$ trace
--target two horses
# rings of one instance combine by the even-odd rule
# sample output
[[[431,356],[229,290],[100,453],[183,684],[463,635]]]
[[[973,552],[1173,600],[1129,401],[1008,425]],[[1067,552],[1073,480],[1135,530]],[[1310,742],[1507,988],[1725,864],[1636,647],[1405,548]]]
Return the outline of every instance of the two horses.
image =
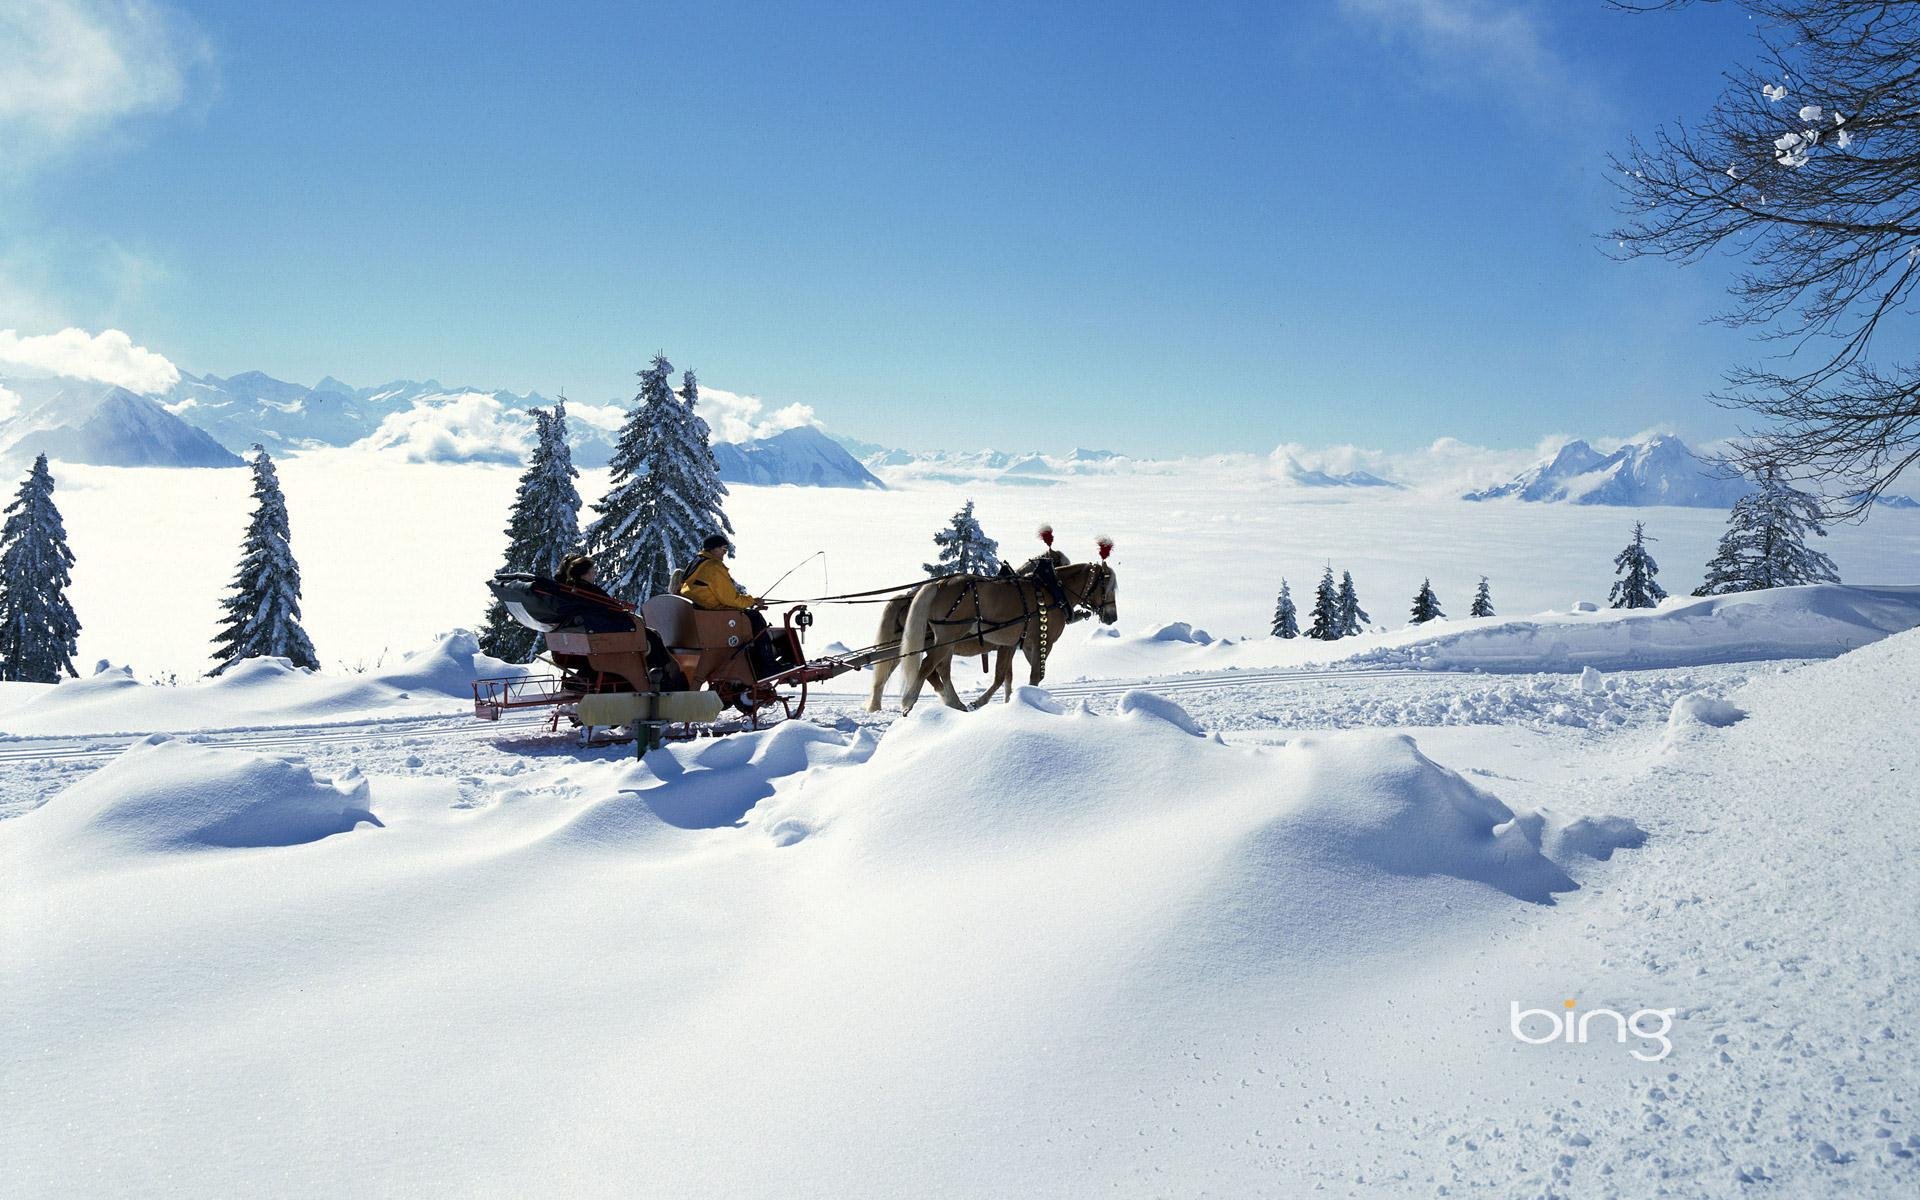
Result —
[[[882,654],[876,661],[868,711],[878,711],[886,684],[897,666],[906,670],[901,697],[902,711],[911,711],[925,683],[932,682],[949,708],[979,708],[999,690],[1011,697],[1013,654],[1023,651],[1029,664],[1030,683],[1037,686],[1044,678],[1046,658],[1066,625],[1089,614],[1110,625],[1117,619],[1117,577],[1107,559],[1113,544],[1100,538],[1098,562],[1063,563],[1065,556],[1053,551],[1029,563],[1016,573],[990,577],[962,576],[926,583],[909,595],[893,598],[884,608],[876,641]],[[953,660],[992,652],[995,657],[994,675],[986,691],[970,705],[959,697],[953,686]]]

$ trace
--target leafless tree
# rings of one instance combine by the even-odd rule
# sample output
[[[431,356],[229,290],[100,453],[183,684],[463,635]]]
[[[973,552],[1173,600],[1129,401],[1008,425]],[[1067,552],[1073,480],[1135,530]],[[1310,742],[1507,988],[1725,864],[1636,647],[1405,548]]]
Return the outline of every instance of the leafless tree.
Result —
[[[1706,116],[1690,126],[1660,129],[1612,160],[1624,191],[1621,227],[1611,234],[1622,257],[1658,256],[1689,263],[1722,249],[1745,260],[1725,321],[1784,344],[1766,368],[1735,368],[1718,400],[1765,418],[1738,441],[1731,460],[1752,474],[1816,479],[1831,496],[1830,516],[1857,516],[1920,455],[1920,354],[1914,351],[1915,284],[1920,277],[1920,0],[1726,0],[1750,12],[1760,32],[1757,64],[1727,71],[1727,87]],[[1614,0],[1614,7],[1640,12],[1683,7],[1697,0]]]

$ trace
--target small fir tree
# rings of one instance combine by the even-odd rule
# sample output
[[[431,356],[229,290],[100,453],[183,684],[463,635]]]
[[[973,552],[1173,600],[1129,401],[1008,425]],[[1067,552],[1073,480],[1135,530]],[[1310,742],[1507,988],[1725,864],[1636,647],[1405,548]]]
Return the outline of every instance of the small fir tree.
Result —
[[[1356,636],[1364,632],[1365,626],[1373,620],[1368,613],[1360,607],[1355,586],[1350,572],[1343,570],[1337,596],[1338,618],[1338,637]]]
[[[640,374],[641,386],[611,459],[609,491],[593,508],[597,516],[586,531],[586,542],[598,562],[600,585],[614,596],[636,604],[666,590],[676,567],[690,564],[708,534],[733,531],[722,506],[728,490],[718,477],[708,424],[697,414],[697,384],[691,371],[684,373],[681,392],[676,394],[670,383],[672,368],[662,353]]]
[[[1411,610],[1411,624],[1421,624],[1446,616],[1440,607],[1440,603],[1430,584],[1430,580],[1424,580],[1414,599]]]
[[[1490,591],[1488,577],[1482,576],[1479,581],[1478,587],[1470,608],[1470,616],[1475,618],[1492,617],[1496,615],[1490,596]]]
[[[1298,637],[1300,633],[1297,621],[1297,611],[1295,603],[1291,596],[1288,582],[1283,578],[1277,601],[1270,632],[1273,637],[1291,639]]]
[[[300,622],[300,573],[291,549],[288,515],[273,462],[264,447],[255,444],[251,462],[254,511],[243,538],[240,561],[231,584],[231,595],[222,603],[225,618],[215,639],[213,657],[218,665],[208,674],[217,676],[237,662],[258,657],[282,657],[298,668],[318,669],[319,664],[313,647]]]
[[[1617,574],[1622,576],[1613,583],[1610,594],[1611,606],[1617,609],[1653,608],[1668,596],[1657,581],[1658,565],[1646,548],[1645,543],[1654,539],[1645,536],[1643,522],[1635,522],[1631,543],[1613,559]]]
[[[45,454],[39,455],[5,512],[5,522],[0,528],[0,681],[57,683],[62,675],[77,676],[73,663],[80,624],[65,594],[75,559],[67,544],[62,519],[52,499],[54,484]]]
[[[581,500],[575,484],[579,472],[572,466],[563,396],[551,410],[530,409],[536,428],[536,441],[527,467],[521,478],[505,532],[508,542],[502,566],[503,572],[525,572],[550,578],[557,574],[561,560],[579,541],[578,517]],[[540,634],[515,621],[497,597],[488,609],[479,642],[485,653],[509,662],[529,662],[539,650]]]
[[[1341,612],[1338,594],[1329,565],[1325,570],[1316,590],[1309,628],[1306,635],[1311,638],[1328,641],[1335,640],[1342,636]]]
[[[985,535],[974,514],[974,503],[970,498],[961,509],[953,515],[948,526],[932,537],[938,551],[936,562],[923,564],[923,569],[931,578],[950,574],[993,575],[999,571],[998,542]]]
[[[1807,535],[1826,537],[1818,499],[1785,483],[1772,473],[1766,474],[1759,489],[1735,504],[1714,558],[1708,563],[1706,579],[1694,595],[1713,595],[1820,582],[1838,582],[1838,572],[1831,558],[1805,544]]]

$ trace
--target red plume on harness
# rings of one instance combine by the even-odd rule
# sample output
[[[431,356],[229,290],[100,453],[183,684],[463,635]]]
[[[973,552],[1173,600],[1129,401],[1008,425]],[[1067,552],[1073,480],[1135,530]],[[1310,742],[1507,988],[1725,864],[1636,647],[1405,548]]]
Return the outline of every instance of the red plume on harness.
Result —
[[[1111,538],[1102,536],[1097,539],[1096,544],[1101,561],[1107,560],[1114,547],[1114,543]]]
[[[1051,549],[1054,541],[1054,532],[1051,524],[1044,524],[1039,527],[1038,534],[1039,538]]]

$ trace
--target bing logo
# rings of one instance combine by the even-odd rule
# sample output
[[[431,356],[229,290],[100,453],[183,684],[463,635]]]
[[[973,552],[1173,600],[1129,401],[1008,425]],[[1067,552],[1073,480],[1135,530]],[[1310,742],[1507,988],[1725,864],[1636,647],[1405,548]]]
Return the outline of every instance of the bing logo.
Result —
[[[1617,1043],[1626,1045],[1631,1031],[1645,1046],[1635,1046],[1628,1052],[1641,1062],[1662,1061],[1673,1049],[1670,1036],[1676,1009],[1641,1009],[1627,1016],[1614,1009],[1599,1008],[1576,1014],[1577,1000],[1566,999],[1560,1011],[1545,1009],[1522,1009],[1518,1001],[1510,1001],[1510,1029],[1516,1039],[1532,1046],[1555,1043],[1586,1044],[1592,1035],[1595,1022],[1600,1023],[1599,1036],[1604,1039],[1610,1032]],[[1659,1046],[1657,1052],[1647,1052],[1655,1045]]]

